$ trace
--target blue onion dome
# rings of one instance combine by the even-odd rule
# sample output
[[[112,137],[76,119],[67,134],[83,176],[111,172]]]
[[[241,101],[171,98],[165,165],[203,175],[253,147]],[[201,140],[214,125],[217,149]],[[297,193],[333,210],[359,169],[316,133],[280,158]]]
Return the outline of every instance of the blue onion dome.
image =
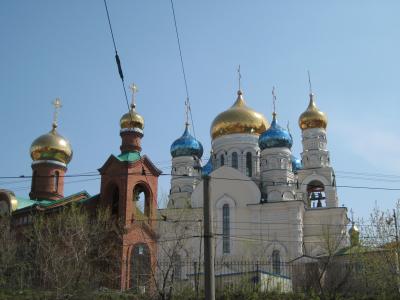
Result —
[[[269,129],[262,133],[259,138],[259,145],[262,150],[269,148],[282,147],[291,148],[293,143],[292,137],[288,131],[280,126],[277,121],[276,117],[276,113],[273,113],[273,119],[269,128]]]
[[[292,155],[291,157],[292,165],[292,171],[295,173],[297,173],[297,171],[303,168],[302,163],[300,159]]]
[[[195,156],[200,159],[203,154],[203,147],[201,143],[191,135],[188,128],[188,124],[186,124],[185,130],[182,136],[173,142],[170,149],[170,154],[171,152],[172,157],[189,156]]]
[[[208,161],[202,168],[202,174],[205,175],[209,175],[213,170],[212,157],[211,155]]]

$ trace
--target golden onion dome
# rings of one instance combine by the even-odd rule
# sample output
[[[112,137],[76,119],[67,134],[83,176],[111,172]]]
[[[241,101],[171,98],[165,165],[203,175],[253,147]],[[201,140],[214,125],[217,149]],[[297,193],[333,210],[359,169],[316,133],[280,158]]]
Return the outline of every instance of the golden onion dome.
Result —
[[[326,129],[328,121],[326,114],[318,109],[315,103],[314,99],[315,97],[313,93],[311,93],[310,96],[310,101],[308,106],[306,110],[300,115],[299,120],[299,125],[302,130],[312,128],[322,128]]]
[[[60,162],[66,164],[68,164],[72,158],[73,153],[72,148],[68,140],[63,137],[64,136],[59,135],[56,129],[58,125],[54,124],[52,130],[48,133],[41,136],[34,140],[30,148],[30,153],[33,161],[46,160],[52,160]]]
[[[130,111],[122,116],[120,120],[120,128],[123,129],[138,128],[142,130],[144,129],[144,119],[141,115],[137,113],[134,107],[131,107]]]
[[[356,223],[352,222],[352,225],[350,229],[349,230],[349,234],[350,238],[351,246],[355,246],[359,244],[359,240],[360,232],[358,228],[355,224]]]
[[[243,98],[242,92],[243,91],[239,90],[237,99],[231,108],[221,113],[216,117],[212,123],[210,132],[213,139],[225,135],[233,134],[238,133],[245,133],[259,135],[266,130],[269,126],[269,124],[265,117],[262,114],[255,111],[247,106]]]

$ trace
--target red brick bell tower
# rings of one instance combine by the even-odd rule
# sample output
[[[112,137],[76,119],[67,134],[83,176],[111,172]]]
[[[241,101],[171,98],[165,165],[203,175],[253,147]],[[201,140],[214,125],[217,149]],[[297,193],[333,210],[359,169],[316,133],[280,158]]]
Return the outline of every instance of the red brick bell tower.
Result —
[[[133,97],[130,111],[121,118],[120,123],[121,128],[120,135],[122,140],[121,147],[121,154],[117,156],[111,155],[99,171],[101,175],[101,182],[100,203],[109,207],[113,217],[123,225],[124,231],[122,239],[120,273],[120,288],[141,290],[152,289],[153,276],[157,251],[156,238],[156,220],[157,200],[158,178],[161,173],[150,160],[147,156],[141,156],[141,140],[143,136],[144,120],[135,110],[134,96],[137,88],[133,86]]]

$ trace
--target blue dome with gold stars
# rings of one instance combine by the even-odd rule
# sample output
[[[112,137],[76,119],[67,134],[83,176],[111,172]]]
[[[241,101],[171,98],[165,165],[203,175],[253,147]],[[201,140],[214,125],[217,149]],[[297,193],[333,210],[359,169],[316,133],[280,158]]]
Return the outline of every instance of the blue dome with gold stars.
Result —
[[[186,125],[183,135],[172,143],[170,150],[172,157],[189,156],[195,156],[200,159],[203,154],[203,147],[201,143],[190,134],[188,127],[188,125]]]
[[[283,147],[290,148],[292,147],[293,141],[290,133],[279,125],[276,118],[276,114],[274,113],[270,128],[261,134],[259,138],[259,145],[262,151],[263,149],[270,148]]]

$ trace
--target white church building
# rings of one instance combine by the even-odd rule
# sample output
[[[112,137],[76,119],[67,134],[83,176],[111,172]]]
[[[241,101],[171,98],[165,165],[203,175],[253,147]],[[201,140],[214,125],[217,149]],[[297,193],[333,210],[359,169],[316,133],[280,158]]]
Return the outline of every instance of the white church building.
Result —
[[[216,259],[260,259],[275,262],[289,262],[303,256],[315,257],[326,254],[330,247],[341,248],[348,245],[347,225],[349,221],[346,207],[339,207],[334,170],[330,163],[330,157],[327,145],[327,116],[317,108],[314,94],[310,93],[308,108],[299,116],[299,125],[302,131],[302,147],[301,160],[296,158],[291,151],[293,141],[290,132],[278,124],[277,114],[274,109],[271,125],[262,114],[255,111],[246,104],[242,91],[238,90],[236,101],[230,108],[216,116],[211,126],[212,149],[208,163],[201,167],[202,144],[190,134],[188,121],[183,135],[171,145],[172,165],[171,189],[167,208],[159,210],[159,215],[165,222],[159,222],[159,258],[175,257],[202,261],[203,199],[203,175],[210,175],[210,197],[213,209],[213,223]]]

